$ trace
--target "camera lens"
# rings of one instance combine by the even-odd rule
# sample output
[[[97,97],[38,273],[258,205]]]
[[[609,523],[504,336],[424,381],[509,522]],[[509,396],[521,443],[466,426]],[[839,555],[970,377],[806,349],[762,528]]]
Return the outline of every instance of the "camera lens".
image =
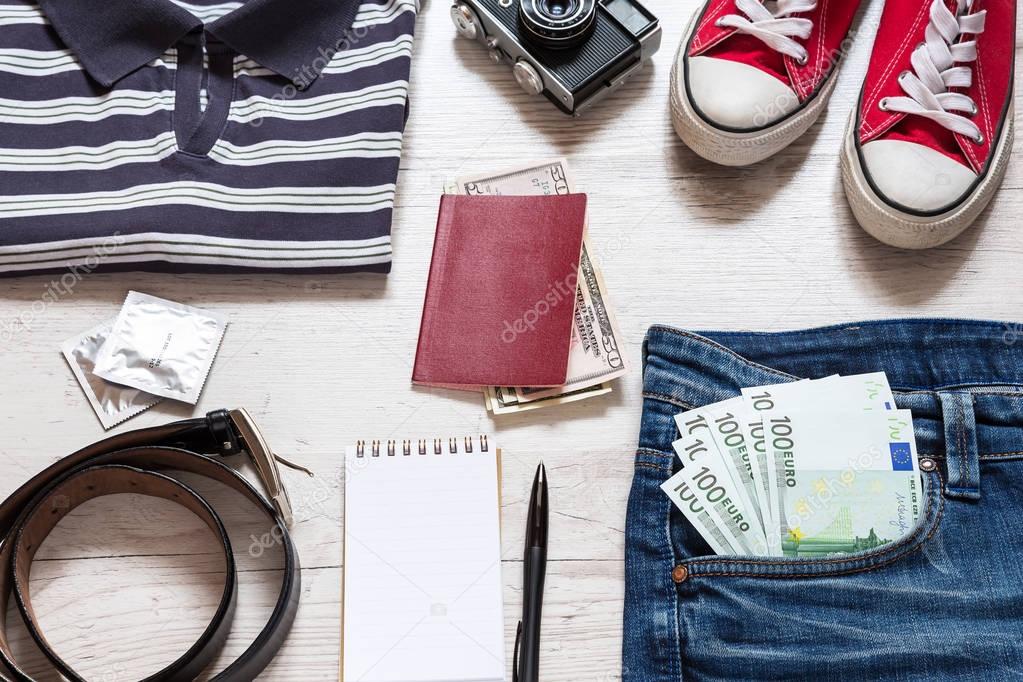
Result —
[[[568,16],[575,10],[578,4],[575,0],[540,0],[537,4],[539,11],[551,19],[559,20]]]
[[[576,47],[587,39],[594,28],[596,15],[596,0],[519,0],[519,13],[520,23],[523,29],[523,37],[540,46],[552,49],[567,49]]]

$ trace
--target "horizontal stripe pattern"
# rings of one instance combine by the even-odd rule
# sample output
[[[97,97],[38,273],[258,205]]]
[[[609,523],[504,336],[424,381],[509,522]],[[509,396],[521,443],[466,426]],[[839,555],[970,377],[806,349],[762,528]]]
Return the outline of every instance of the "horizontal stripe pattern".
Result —
[[[47,25],[49,22],[38,5],[22,5],[0,4],[0,27],[21,24],[32,24]]]
[[[176,5],[189,12],[206,23],[211,23],[216,20],[232,11],[236,10],[242,6],[243,2],[231,2],[207,5],[195,4],[189,3],[182,0],[170,0]]]
[[[66,97],[49,100],[17,100],[0,98],[0,123],[13,123],[27,125],[44,125],[72,121],[98,121],[114,115],[145,115],[162,110],[173,110],[175,94],[170,90],[151,92],[131,90],[114,90],[106,94],[94,97]]]
[[[376,4],[368,3],[361,5],[352,26],[353,29],[365,28],[388,23],[406,12],[416,13],[416,8],[414,0],[390,0],[384,4]]]
[[[408,81],[394,81],[389,83],[373,86],[350,92],[294,99],[254,96],[232,103],[231,111],[229,115],[230,120],[245,123],[259,121],[265,118],[281,118],[291,120],[312,120],[336,116],[366,108],[387,106],[396,104],[404,105],[407,94]]]
[[[0,72],[4,72],[27,76],[46,76],[73,71],[83,71],[82,65],[74,54],[69,50],[32,50],[12,48],[8,49],[0,49]],[[148,66],[172,69],[176,68],[176,51],[172,49],[169,53],[150,62]]]
[[[344,267],[389,262],[392,250],[390,235],[368,239],[332,241],[292,241],[257,239],[239,239],[194,235],[149,232],[129,235],[114,235],[100,239],[90,238],[0,247],[0,272],[39,269],[45,267],[65,267],[98,259],[105,264],[141,262],[156,260],[163,262],[225,264],[248,266],[293,268]]]
[[[175,119],[177,50],[173,48],[108,89],[98,88],[85,72],[77,56],[48,28],[30,28],[48,23],[38,6],[5,4],[0,0],[0,25],[25,24],[26,29],[0,34],[0,274],[59,269],[92,262],[129,268],[158,262],[203,269],[217,265],[253,269],[367,269],[386,272],[391,259],[390,224],[402,139],[415,14],[414,0],[363,3],[349,32],[311,86],[286,98],[282,77],[241,54],[234,60],[235,93],[219,138],[205,157],[181,153],[178,141],[188,139],[167,124]],[[172,1],[208,24],[241,7],[241,2]],[[208,93],[201,91],[200,108],[206,110]]]
[[[335,53],[323,70],[322,74],[337,74],[348,73],[363,68],[379,65],[387,61],[401,57],[411,57],[413,40],[410,35],[404,34],[395,39],[359,48],[355,48]],[[266,77],[276,75],[272,70],[260,66],[255,61],[240,56],[235,63],[235,75]]]
[[[251,145],[235,145],[224,140],[218,141],[209,153],[210,157],[224,164],[248,166],[276,163],[344,158],[364,158],[399,157],[401,148],[401,132],[386,133],[364,133],[351,136],[308,141],[271,140]]]
[[[393,40],[362,48],[356,48],[337,54],[323,70],[323,74],[340,74],[347,73],[370,66],[377,66],[387,61],[401,57],[411,57],[412,53],[413,41],[412,37],[406,34]]]
[[[70,50],[33,50],[12,48],[10,49],[0,49],[0,71],[31,76],[46,76],[71,71],[81,70],[81,66],[78,60]]]
[[[167,132],[153,138],[134,141],[118,141],[96,147],[72,146],[50,149],[32,149],[0,148],[0,171],[24,172],[29,171],[55,172],[77,170],[104,170],[128,163],[155,162],[172,154],[178,149],[174,132]]]
[[[138,207],[183,204],[236,212],[255,211],[298,213],[349,213],[373,211],[391,207],[395,188],[393,184],[363,187],[282,187],[248,188],[230,187],[213,183],[185,181],[135,186],[115,191],[67,194],[47,194],[0,197],[0,219],[30,216],[127,210]]]

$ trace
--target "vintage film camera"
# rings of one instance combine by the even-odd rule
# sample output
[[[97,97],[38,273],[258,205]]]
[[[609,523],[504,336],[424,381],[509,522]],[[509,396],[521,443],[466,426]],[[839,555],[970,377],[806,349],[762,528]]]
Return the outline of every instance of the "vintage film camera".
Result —
[[[466,38],[480,41],[486,46],[493,61],[510,63],[516,80],[527,93],[544,95],[565,113],[577,115],[623,84],[659,47],[662,33],[657,19],[636,0],[456,0],[451,9],[451,16],[459,34]]]

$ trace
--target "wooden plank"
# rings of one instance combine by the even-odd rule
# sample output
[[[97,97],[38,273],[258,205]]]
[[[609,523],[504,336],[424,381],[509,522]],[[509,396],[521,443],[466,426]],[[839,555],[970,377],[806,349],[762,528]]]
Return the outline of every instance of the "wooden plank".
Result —
[[[519,563],[526,498],[536,461],[543,456],[550,470],[555,510],[542,656],[545,681],[619,679],[625,508],[641,408],[640,362],[643,334],[653,322],[692,328],[784,329],[877,317],[932,315],[1022,320],[1023,248],[1017,217],[1023,204],[1023,171],[1016,146],[1003,188],[975,227],[947,246],[916,254],[889,249],[861,232],[846,206],[838,171],[838,153],[869,55],[880,4],[869,6],[841,72],[830,109],[806,136],[773,158],[747,169],[717,167],[697,158],[676,139],[667,116],[668,75],[674,51],[696,0],[648,0],[665,27],[663,46],[653,63],[623,90],[579,120],[565,118],[545,101],[522,94],[505,66],[491,64],[481,46],[455,38],[445,3],[426,0],[418,26],[411,103],[394,223],[395,261],[391,276],[180,275],[143,273],[87,275],[55,298],[49,275],[4,280],[0,297],[0,325],[14,331],[0,353],[0,495],[7,495],[42,466],[104,435],[58,352],[61,341],[115,314],[129,288],[218,310],[232,322],[199,407],[164,404],[120,427],[138,428],[225,406],[247,406],[279,452],[314,469],[316,479],[286,471],[299,516],[294,534],[304,564],[302,606],[292,634],[265,680],[336,680],[340,597],[341,452],[354,439],[491,433],[504,450],[503,552],[509,654],[520,604]],[[568,156],[591,203],[590,237],[617,309],[632,370],[608,397],[492,421],[477,395],[409,386],[439,193],[447,176],[553,155]],[[54,643],[93,679],[133,679],[166,663],[194,638],[217,592],[220,564],[208,535],[198,522],[169,504],[119,498],[93,502],[66,519],[43,548],[32,582],[37,608]],[[273,596],[274,547],[257,556],[262,529],[240,501],[209,486],[200,486],[224,514],[239,554],[244,593],[225,660],[255,634]]]

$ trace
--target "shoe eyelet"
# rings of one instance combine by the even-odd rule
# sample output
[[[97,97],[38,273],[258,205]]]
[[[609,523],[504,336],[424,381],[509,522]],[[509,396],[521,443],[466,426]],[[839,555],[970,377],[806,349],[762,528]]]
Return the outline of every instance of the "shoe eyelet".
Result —
[[[978,133],[977,137],[973,138],[973,142],[978,145],[983,145],[985,141],[984,135],[982,133]]]
[[[881,99],[878,103],[878,108],[883,111],[888,111],[888,97]]]
[[[972,118],[976,116],[978,112],[978,108],[976,104],[977,103],[972,103],[972,107],[971,111],[968,112],[968,116]]]
[[[808,62],[808,54],[805,54],[795,60],[798,65],[801,66],[805,66]]]
[[[714,21],[714,23],[715,27],[720,28],[724,28],[722,23],[723,17],[720,17]]]
[[[912,73],[908,70],[904,70],[899,74],[898,79],[899,81],[903,80],[903,79],[911,74]]]

